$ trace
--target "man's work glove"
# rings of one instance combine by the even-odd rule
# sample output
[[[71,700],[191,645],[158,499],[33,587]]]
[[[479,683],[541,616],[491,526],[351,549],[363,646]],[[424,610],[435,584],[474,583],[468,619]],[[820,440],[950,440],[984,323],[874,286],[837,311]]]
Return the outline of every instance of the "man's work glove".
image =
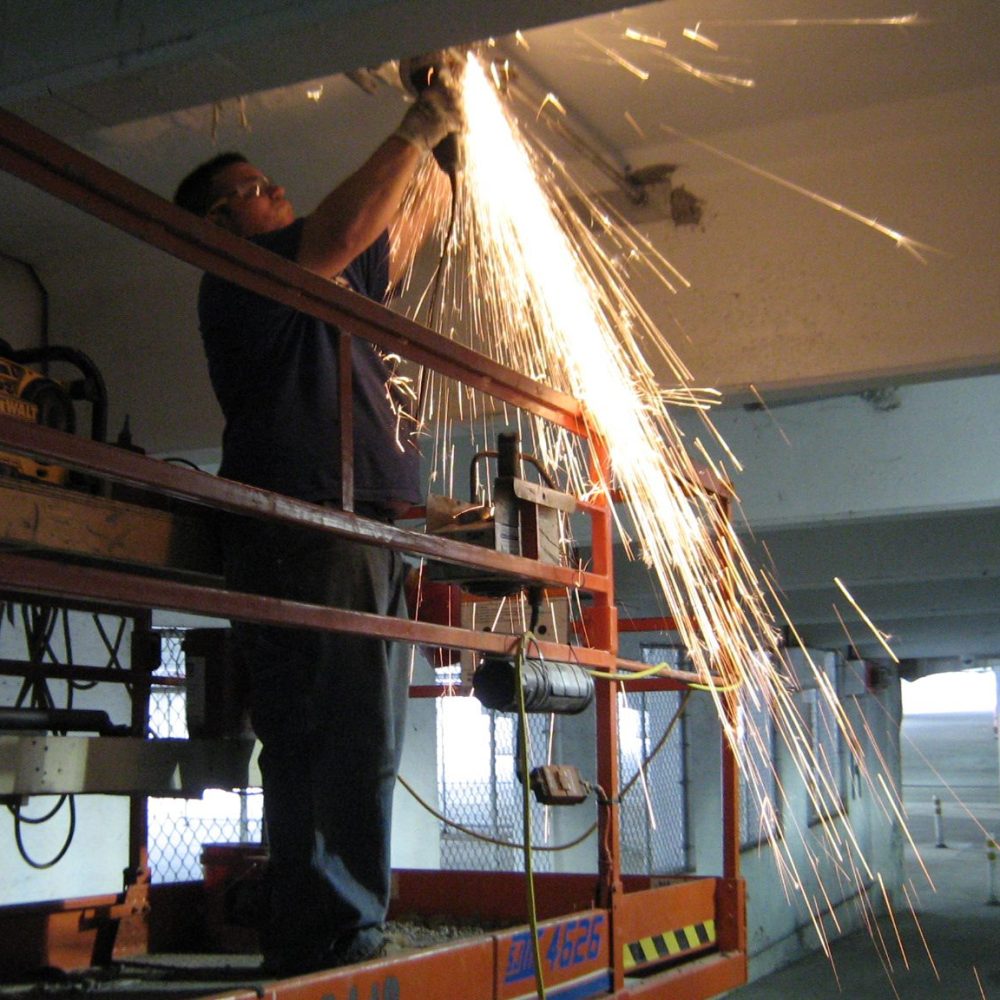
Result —
[[[394,135],[414,145],[422,151],[432,151],[449,134],[461,132],[464,128],[464,120],[460,105],[459,91],[450,72],[442,72],[434,75],[432,82],[421,91],[416,101],[407,111]]]

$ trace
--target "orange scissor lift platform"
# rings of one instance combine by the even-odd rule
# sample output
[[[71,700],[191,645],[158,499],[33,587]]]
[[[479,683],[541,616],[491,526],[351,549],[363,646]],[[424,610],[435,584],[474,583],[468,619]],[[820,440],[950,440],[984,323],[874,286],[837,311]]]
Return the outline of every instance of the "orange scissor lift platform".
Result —
[[[586,572],[376,522],[252,488],[0,414],[0,448],[76,471],[97,480],[168,500],[168,510],[117,500],[6,479],[0,524],[0,592],[6,599],[44,601],[63,606],[111,608],[137,617],[156,609],[374,635],[427,646],[514,656],[519,638],[417,620],[407,622],[225,590],[213,565],[212,521],[221,512],[242,514],[356,538],[441,562],[505,575],[529,585],[579,589],[589,595],[585,646],[539,642],[539,654],[548,659],[626,673],[645,666],[618,657],[618,627],[614,604],[612,516],[605,502],[579,504],[591,520],[592,560]],[[723,868],[717,877],[641,878],[621,875],[618,807],[599,808],[597,874],[543,874],[535,877],[541,976],[549,998],[634,997],[709,998],[746,981],[745,891],[739,872],[739,781],[735,757],[723,739],[721,825]],[[0,168],[187,262],[321,317],[340,328],[340,356],[348,356],[355,335],[583,436],[589,433],[578,402],[200,220],[6,112],[0,111]],[[506,1000],[537,995],[534,952],[525,901],[525,876],[514,873],[405,870],[395,872],[394,912],[484,920],[506,929],[308,976],[207,995],[230,998],[418,998],[424,1000]],[[145,952],[150,946],[150,916],[171,894],[147,883],[143,802],[133,797],[129,884],[123,894],[0,909],[4,938],[45,964],[75,967]],[[596,698],[597,783],[611,804],[618,800],[618,716],[613,684],[602,684]],[[133,662],[133,743],[143,743],[151,665]],[[686,672],[666,669],[643,685],[678,690],[698,680]],[[606,445],[591,435],[589,444],[595,472],[608,482]],[[352,491],[351,434],[340,444],[347,499]],[[726,489],[707,475],[691,488],[713,491],[725,504]],[[351,426],[349,374],[341,392],[342,422]],[[183,923],[185,907],[180,905],[169,922]]]

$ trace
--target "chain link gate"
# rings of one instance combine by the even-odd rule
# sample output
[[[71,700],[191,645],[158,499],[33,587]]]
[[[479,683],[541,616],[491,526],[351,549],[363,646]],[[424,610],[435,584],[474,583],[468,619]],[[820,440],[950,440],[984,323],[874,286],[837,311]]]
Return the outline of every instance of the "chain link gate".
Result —
[[[442,814],[465,830],[441,822],[440,838],[442,870],[519,871],[523,866],[522,842],[523,830],[523,789],[515,773],[517,719],[513,715],[486,710],[475,699],[438,699],[438,794]],[[537,847],[551,846],[552,832],[548,807],[532,806],[532,843]],[[534,761],[549,739],[550,716],[531,714],[528,718],[529,741]],[[553,869],[550,853],[537,854],[535,865],[539,872]],[[469,750],[471,742],[478,741],[479,755]]]
[[[741,694],[739,706],[739,737],[743,744],[741,752],[745,765],[740,774],[740,847],[745,850],[767,842],[777,835],[780,823],[780,797],[778,793],[775,726],[769,700],[761,698],[756,701]]]
[[[621,864],[623,874],[666,875],[686,871],[690,866],[686,786],[685,721],[682,713],[661,749],[654,754],[655,748],[681,708],[681,691],[628,692],[627,688],[620,696],[619,727],[619,779],[623,792],[621,807]]]

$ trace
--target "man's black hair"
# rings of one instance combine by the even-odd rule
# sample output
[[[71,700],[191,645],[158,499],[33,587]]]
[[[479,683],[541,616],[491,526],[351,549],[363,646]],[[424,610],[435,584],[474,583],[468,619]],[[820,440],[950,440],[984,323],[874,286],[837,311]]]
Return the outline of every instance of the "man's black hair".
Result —
[[[241,153],[233,151],[219,154],[196,168],[181,181],[173,197],[174,203],[202,217],[208,214],[214,195],[213,189],[215,177],[220,171],[234,163],[248,162],[246,157]]]

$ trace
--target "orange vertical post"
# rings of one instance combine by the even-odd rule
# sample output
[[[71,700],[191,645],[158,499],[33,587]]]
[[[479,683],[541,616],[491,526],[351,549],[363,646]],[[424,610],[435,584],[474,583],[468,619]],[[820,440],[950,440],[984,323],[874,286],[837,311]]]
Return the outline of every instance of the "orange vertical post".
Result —
[[[724,730],[722,734],[721,767],[723,877],[719,884],[717,902],[717,931],[720,950],[746,953],[745,887],[740,875],[741,841],[740,819],[741,805],[740,771],[737,750]],[[727,731],[735,735],[738,731],[739,687],[722,694]],[[722,518],[729,520],[729,505],[727,497],[716,494]],[[722,563],[724,569],[730,565],[729,555],[723,544]],[[734,594],[727,589],[727,599],[734,600]]]
[[[622,988],[624,980],[621,958],[622,946],[616,935],[614,912],[622,893],[620,859],[619,758],[617,685],[605,683],[598,686],[596,694],[596,725],[597,779],[605,798],[599,809],[599,904],[608,908],[611,922],[611,964],[615,991]],[[617,612],[613,596],[613,539],[610,506],[610,463],[606,442],[591,432],[590,440],[593,480],[606,485],[600,500],[601,512],[592,518],[592,566],[594,573],[607,577],[608,585],[605,591],[594,596],[594,603],[587,616],[590,644],[618,654]]]
[[[740,873],[741,838],[740,833],[740,773],[736,751],[724,732],[722,738],[722,824],[723,846],[723,877],[718,884],[716,904],[717,943],[723,952],[741,952],[746,962],[746,918],[745,885]],[[724,695],[725,712],[731,733],[735,731],[738,702],[736,693]]]
[[[738,878],[740,874],[740,776],[738,761],[735,750],[729,738],[723,732],[722,739],[722,822],[723,846],[723,876],[728,879]],[[736,693],[724,695],[724,705],[730,732],[736,732],[738,705]]]

